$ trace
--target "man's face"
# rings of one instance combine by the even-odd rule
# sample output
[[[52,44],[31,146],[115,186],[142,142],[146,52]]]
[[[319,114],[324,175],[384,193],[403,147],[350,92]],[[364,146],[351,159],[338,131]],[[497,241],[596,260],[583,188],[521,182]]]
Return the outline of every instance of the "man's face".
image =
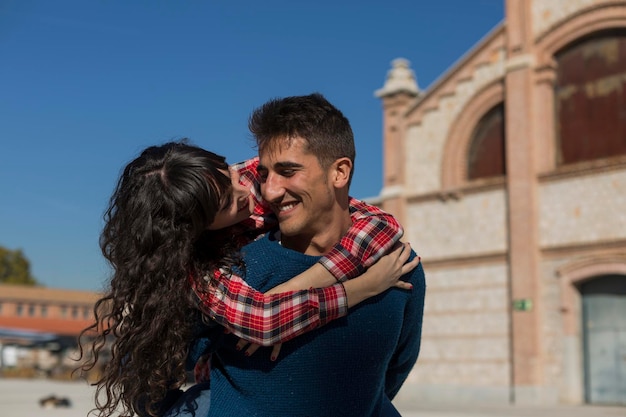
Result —
[[[331,225],[333,215],[332,208],[336,199],[333,187],[329,180],[329,176],[332,169],[325,170],[321,167],[317,157],[306,150],[306,143],[304,139],[296,137],[289,146],[287,141],[277,143],[269,150],[265,150],[259,153],[260,161],[258,171],[262,179],[261,184],[261,192],[264,199],[270,204],[278,219],[281,232],[283,236],[296,237],[311,239]]]

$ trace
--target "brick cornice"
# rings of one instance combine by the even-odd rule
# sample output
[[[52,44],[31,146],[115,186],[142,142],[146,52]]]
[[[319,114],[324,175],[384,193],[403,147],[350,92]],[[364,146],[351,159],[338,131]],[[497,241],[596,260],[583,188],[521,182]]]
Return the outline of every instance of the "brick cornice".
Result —
[[[540,182],[549,182],[554,180],[569,179],[574,179],[582,176],[586,176],[608,172],[626,170],[626,155],[621,155],[613,157],[598,159],[560,166],[554,171],[542,174],[538,177]]]

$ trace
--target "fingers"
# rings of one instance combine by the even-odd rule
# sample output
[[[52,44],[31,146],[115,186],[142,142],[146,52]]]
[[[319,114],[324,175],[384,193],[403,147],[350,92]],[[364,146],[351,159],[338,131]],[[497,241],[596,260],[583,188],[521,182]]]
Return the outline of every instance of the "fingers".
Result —
[[[245,350],[244,355],[246,356],[250,356],[256,352],[256,350],[261,346],[247,341],[243,339],[240,339],[236,345],[236,350],[240,351],[249,345],[249,347]]]
[[[401,280],[398,280],[394,285],[394,287],[406,290],[412,290],[413,286],[412,284]]]
[[[231,181],[234,183],[238,183],[240,178],[240,174],[238,170],[232,166],[229,166],[229,169],[231,177]]]
[[[409,258],[411,254],[411,250],[410,243],[406,242],[408,243],[403,243],[402,250],[399,255],[399,261],[403,263],[405,263]]]
[[[251,344],[250,347],[243,353],[247,356],[250,356],[256,352],[260,346],[261,345],[255,344]]]
[[[403,263],[400,274],[402,276],[410,272],[418,266],[422,257],[416,256],[410,261],[406,262],[411,253],[410,246],[407,242],[408,251],[404,251],[407,255],[407,259],[402,260],[404,253],[399,258]],[[398,279],[394,285],[397,288],[408,290],[412,290],[413,285],[407,282]]]
[[[406,263],[409,258],[411,254],[411,249],[409,243],[401,243],[398,247],[393,250],[389,255],[392,267],[394,269],[400,273],[402,266]]]
[[[244,351],[244,355],[249,356],[253,355],[262,345],[251,343],[243,339],[240,339],[235,346],[237,351],[243,350],[247,346],[249,347]],[[273,346],[272,349],[271,355],[270,357],[271,361],[275,361],[278,357],[282,346],[280,343]]]
[[[250,343],[243,339],[240,339],[238,343],[236,345],[236,350],[241,350],[246,346],[249,344],[249,347],[245,350],[244,355],[246,356],[250,356],[256,352],[256,351],[261,346],[253,343]]]
[[[249,342],[243,339],[239,339],[238,343],[236,344],[236,348],[238,351],[243,349]]]
[[[402,269],[402,275],[403,275],[411,271],[417,267],[421,259],[421,257],[417,256],[415,258],[408,262],[403,264]]]
[[[277,359],[281,349],[282,345],[282,343],[280,343],[273,346],[271,355],[270,357],[271,361],[275,361]]]

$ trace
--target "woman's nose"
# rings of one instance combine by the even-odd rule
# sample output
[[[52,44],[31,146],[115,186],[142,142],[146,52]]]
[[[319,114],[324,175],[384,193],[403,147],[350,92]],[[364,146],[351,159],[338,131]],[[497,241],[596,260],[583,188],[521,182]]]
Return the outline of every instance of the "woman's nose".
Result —
[[[240,198],[247,198],[250,193],[250,189],[242,185],[238,184],[237,187],[234,188],[234,192],[237,197]]]

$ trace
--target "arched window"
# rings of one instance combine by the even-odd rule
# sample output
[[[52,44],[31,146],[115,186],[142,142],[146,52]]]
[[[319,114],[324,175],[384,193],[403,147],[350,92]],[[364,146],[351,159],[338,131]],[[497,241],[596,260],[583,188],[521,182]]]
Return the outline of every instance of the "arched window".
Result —
[[[468,155],[468,179],[471,180],[481,178],[504,176],[506,172],[505,163],[505,131],[504,104],[499,104],[494,107],[485,114],[480,120],[476,126],[473,133]]]
[[[558,147],[557,161],[560,165],[626,154],[626,32],[605,32],[584,39],[570,46],[555,56],[558,65],[555,92],[557,149]]]

